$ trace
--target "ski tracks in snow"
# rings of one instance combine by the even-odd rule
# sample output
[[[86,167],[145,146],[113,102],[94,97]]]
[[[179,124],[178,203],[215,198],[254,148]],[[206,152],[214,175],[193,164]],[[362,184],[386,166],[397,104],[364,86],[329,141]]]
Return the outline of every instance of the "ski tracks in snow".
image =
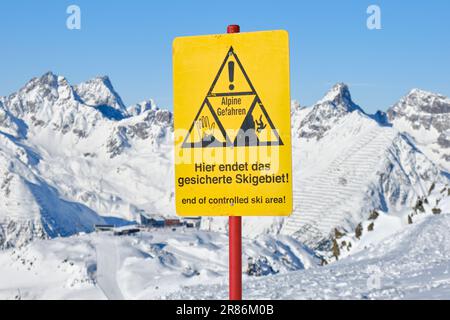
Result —
[[[348,209],[355,200],[355,194],[359,194],[367,188],[366,183],[367,179],[374,176],[379,165],[380,154],[386,152],[394,137],[391,133],[387,133],[384,127],[376,127],[361,137],[345,152],[340,155],[323,171],[303,181],[301,186],[294,191],[294,211],[283,227],[281,233],[287,235],[302,234],[297,231],[302,230],[303,234],[299,239],[306,240],[316,234],[319,239],[326,235],[335,227],[340,225],[351,216]]]

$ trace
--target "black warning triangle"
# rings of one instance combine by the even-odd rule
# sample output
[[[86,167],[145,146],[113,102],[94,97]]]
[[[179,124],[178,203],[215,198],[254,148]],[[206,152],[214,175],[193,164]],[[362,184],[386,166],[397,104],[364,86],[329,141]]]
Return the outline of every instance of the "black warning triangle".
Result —
[[[233,145],[237,147],[246,146],[280,146],[284,145],[275,127],[261,101],[257,97],[251,107],[234,141]]]
[[[279,146],[283,144],[276,128],[270,118],[234,49],[230,47],[195,118],[182,145],[182,148],[234,147],[267,146]]]
[[[208,93],[208,97],[221,96],[236,96],[257,94],[241,63],[232,46],[231,46],[213,82]]]
[[[182,148],[195,148],[218,147],[224,147],[230,144],[230,142],[227,138],[226,133],[223,127],[207,99],[206,98],[189,130],[188,134],[183,143]]]

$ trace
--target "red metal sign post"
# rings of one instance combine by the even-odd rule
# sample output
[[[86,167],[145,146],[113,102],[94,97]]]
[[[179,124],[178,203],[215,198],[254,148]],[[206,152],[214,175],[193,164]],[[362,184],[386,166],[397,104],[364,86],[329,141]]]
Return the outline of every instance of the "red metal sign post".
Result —
[[[242,221],[242,217],[238,216],[230,216],[229,219],[229,300],[242,300],[242,234],[241,229]],[[227,33],[240,33],[240,25],[229,25],[227,28]]]
[[[242,254],[241,225],[241,221],[242,217],[234,216],[229,218],[229,291],[229,296],[230,300],[242,300]]]

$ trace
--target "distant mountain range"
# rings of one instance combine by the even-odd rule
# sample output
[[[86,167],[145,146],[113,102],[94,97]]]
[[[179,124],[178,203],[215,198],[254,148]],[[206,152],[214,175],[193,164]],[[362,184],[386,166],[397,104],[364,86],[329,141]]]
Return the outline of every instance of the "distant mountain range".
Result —
[[[73,86],[63,77],[49,73],[33,79],[17,92],[7,97],[0,97],[0,248],[20,246],[36,238],[57,237],[92,231],[93,224],[113,221],[118,224],[135,220],[142,211],[170,216],[175,214],[172,149],[173,117],[171,111],[158,109],[152,100],[126,107],[107,77],[101,77]],[[418,203],[438,191],[439,203],[425,203],[424,211],[437,209],[448,200],[441,191],[449,184],[450,132],[450,100],[443,96],[419,90],[413,90],[385,113],[367,114],[353,101],[348,87],[344,84],[337,84],[314,106],[303,108],[293,103],[292,110],[295,212],[288,218],[270,218],[244,219],[244,233],[251,237],[266,233],[291,235],[318,249],[330,245],[336,230],[346,234],[352,232],[375,212],[400,217],[406,222]],[[202,222],[202,229],[226,231],[226,218],[205,218]]]
[[[107,77],[100,77],[72,87],[64,77],[48,73],[38,78],[33,79],[17,92],[7,97],[0,98],[0,246],[6,247],[24,244],[35,238],[65,236],[84,231],[92,231],[94,223],[102,223],[110,217],[121,219],[134,219],[140,209],[172,212],[171,146],[172,114],[166,110],[160,110],[150,101],[126,108]]]

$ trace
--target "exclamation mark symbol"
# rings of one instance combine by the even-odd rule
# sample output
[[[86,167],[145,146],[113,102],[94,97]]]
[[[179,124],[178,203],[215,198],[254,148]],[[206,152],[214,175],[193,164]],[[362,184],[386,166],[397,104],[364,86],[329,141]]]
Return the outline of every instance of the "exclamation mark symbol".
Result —
[[[228,63],[229,79],[230,84],[229,87],[230,90],[234,90],[235,86],[233,85],[234,79],[234,69],[235,63],[233,61],[229,61]]]

